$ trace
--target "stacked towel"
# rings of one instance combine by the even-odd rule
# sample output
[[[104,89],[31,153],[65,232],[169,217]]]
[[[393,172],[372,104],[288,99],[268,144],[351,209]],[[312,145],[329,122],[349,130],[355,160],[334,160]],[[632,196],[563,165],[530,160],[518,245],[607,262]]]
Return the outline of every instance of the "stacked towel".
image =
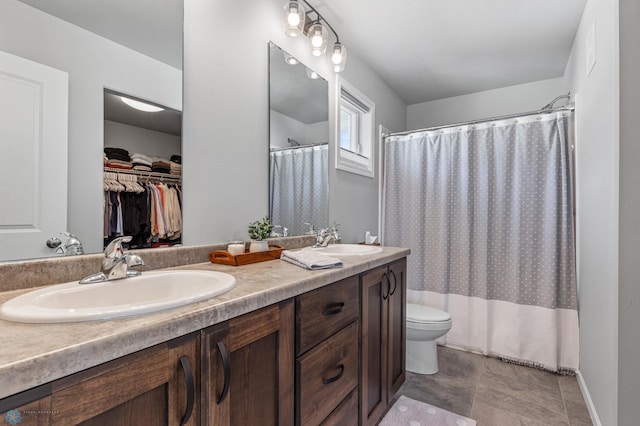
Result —
[[[142,171],[146,171],[148,172],[152,171],[152,158],[144,154],[139,153],[135,153],[131,155],[132,166],[134,170]]]
[[[154,157],[152,159],[152,168],[153,172],[168,173],[166,174],[170,173],[170,161],[166,159],[162,158]]]
[[[338,259],[327,256],[310,248],[306,248],[295,251],[286,250],[281,253],[281,259],[306,269],[314,270],[332,268],[338,268],[343,266],[343,262]]]
[[[173,175],[181,175],[182,173],[182,165],[178,163],[171,161],[170,164],[170,173]]]
[[[127,150],[121,148],[117,148],[105,147],[104,152],[107,158],[107,162],[103,164],[107,167],[112,168],[126,169],[130,170],[133,166],[131,162],[131,159]]]

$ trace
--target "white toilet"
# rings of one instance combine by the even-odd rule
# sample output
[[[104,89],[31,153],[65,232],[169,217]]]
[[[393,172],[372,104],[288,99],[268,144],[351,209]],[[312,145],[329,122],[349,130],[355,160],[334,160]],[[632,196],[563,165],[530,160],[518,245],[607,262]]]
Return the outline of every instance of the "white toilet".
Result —
[[[430,307],[408,303],[406,315],[407,326],[406,333],[407,337],[406,354],[406,370],[420,374],[435,374],[438,370],[436,339],[444,335],[451,329],[452,323],[451,317],[449,313]]]

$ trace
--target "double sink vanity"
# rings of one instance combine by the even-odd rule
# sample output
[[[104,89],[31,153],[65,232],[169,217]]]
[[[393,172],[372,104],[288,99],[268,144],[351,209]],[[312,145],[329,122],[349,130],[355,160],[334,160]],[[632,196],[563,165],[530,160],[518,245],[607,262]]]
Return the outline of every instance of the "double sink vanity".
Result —
[[[119,424],[262,425],[376,424],[404,380],[405,346],[406,260],[409,249],[382,247],[375,252],[349,245],[336,245],[329,248],[344,263],[342,268],[311,271],[277,260],[236,267],[205,262],[185,264],[169,270],[145,272],[139,277],[88,285],[84,295],[62,295],[71,290],[54,286],[36,290],[35,301],[14,310],[27,316],[14,320],[40,322],[36,324],[1,320],[0,379],[0,413],[4,419],[10,410],[18,410],[22,424],[112,424],[116,418]],[[29,292],[22,290],[0,293],[0,303],[18,300]],[[51,311],[65,312],[66,318],[37,317]],[[123,310],[143,307],[140,311],[122,313]]]

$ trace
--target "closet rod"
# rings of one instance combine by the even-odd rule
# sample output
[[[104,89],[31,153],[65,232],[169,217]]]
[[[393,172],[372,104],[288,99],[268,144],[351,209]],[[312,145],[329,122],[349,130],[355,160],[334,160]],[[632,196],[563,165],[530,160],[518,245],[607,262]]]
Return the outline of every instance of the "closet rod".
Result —
[[[181,181],[183,176],[179,175],[172,175],[164,173],[156,172],[151,172],[134,170],[115,168],[104,167],[104,171],[107,172],[124,174],[135,175],[139,177],[145,178],[164,179],[176,181]]]
[[[556,108],[546,109],[502,116],[498,116],[489,118],[470,121],[451,124],[407,131],[383,134],[383,139],[392,136],[396,136],[407,135],[413,133],[417,133],[444,129],[454,127],[466,126],[494,121],[503,120],[522,117],[540,114],[564,111],[574,111],[575,107],[573,103],[569,105]]]

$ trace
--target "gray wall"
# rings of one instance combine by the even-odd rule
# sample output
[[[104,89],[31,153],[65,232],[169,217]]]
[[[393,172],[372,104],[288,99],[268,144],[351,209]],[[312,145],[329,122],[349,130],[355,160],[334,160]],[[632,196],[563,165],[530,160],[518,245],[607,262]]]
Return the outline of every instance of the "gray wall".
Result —
[[[600,421],[605,425],[630,424],[621,422],[617,417],[618,383],[618,264],[619,123],[618,14],[617,1],[603,0],[592,0],[587,3],[566,69],[564,87],[576,95],[576,122],[577,142],[576,151],[577,219],[577,259],[580,315],[580,372]],[[587,77],[585,56],[587,35],[594,21],[596,26],[596,43],[597,61],[591,73]]]
[[[637,424],[640,418],[640,407],[638,393],[640,389],[640,370],[638,366],[640,358],[640,287],[639,283],[640,271],[640,174],[640,78],[640,51],[637,44],[640,39],[640,3],[636,0],[619,0],[620,52],[620,139],[620,160],[619,265],[618,360],[618,424],[623,425]]]
[[[160,157],[168,160],[174,154],[181,155],[181,137],[166,133],[156,131],[108,120],[104,120],[104,147],[118,147],[127,149],[130,154],[139,153],[154,157]]]
[[[407,129],[416,129],[486,118],[536,110],[547,104],[557,96],[563,94],[562,79],[557,78],[480,92],[407,106]],[[557,105],[563,105],[560,101]]]
[[[282,31],[281,16],[282,2],[274,0],[262,1],[241,0],[230,2],[214,2],[206,0],[185,1],[184,20],[184,99],[183,132],[184,242],[189,245],[221,242],[231,239],[245,239],[248,223],[268,214],[268,42],[272,41],[301,60],[306,65],[318,71],[329,83],[329,129],[335,129],[335,76],[329,69],[327,57],[315,58],[308,53],[305,40],[288,38]],[[334,151],[330,149],[330,218],[340,223],[344,241],[352,242],[362,238],[365,229],[377,229],[378,181],[335,170]],[[393,130],[403,130],[406,119],[406,105],[351,51],[343,76],[376,103],[376,121]],[[335,148],[335,131],[330,131],[330,145]]]

